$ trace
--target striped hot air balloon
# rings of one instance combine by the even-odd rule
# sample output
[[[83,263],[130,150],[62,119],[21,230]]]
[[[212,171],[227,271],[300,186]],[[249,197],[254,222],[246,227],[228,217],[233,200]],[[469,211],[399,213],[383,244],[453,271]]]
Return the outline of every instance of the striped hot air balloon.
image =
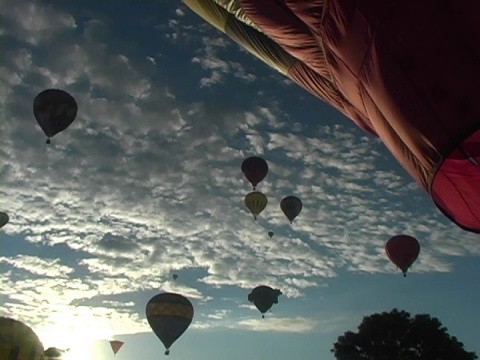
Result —
[[[268,199],[267,198],[263,193],[256,191],[255,191],[246,195],[245,199],[244,200],[245,206],[251,211],[254,216],[255,221],[257,219],[256,218],[266,207],[268,203]]]
[[[187,329],[191,323],[194,315],[194,311],[193,306],[187,298],[179,294],[173,293],[161,293],[151,298],[147,304],[146,311],[147,320],[155,334],[159,338],[166,348],[165,355],[169,354],[172,345]]]

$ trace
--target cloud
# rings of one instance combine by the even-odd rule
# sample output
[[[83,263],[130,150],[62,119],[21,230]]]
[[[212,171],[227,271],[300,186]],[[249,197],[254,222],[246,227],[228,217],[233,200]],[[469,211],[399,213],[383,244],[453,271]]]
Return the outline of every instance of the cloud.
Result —
[[[25,0],[4,0],[0,6],[0,15],[3,19],[4,27],[5,31],[4,34],[16,37],[20,40],[36,45],[44,41],[48,41],[66,31],[75,29],[77,25],[74,18],[69,14],[57,10],[38,2],[33,2]]]
[[[65,266],[59,263],[61,259],[54,259],[40,258],[33,256],[22,255],[18,255],[13,258],[0,257],[0,261],[8,264],[16,268],[25,270],[37,275],[41,275],[45,276],[58,278],[67,276],[74,271],[71,267]]]
[[[298,333],[310,332],[318,325],[317,321],[310,318],[298,317],[293,317],[275,318],[271,317],[266,322],[265,319],[248,319],[239,321],[238,326],[239,327],[247,330],[256,331]]]
[[[202,41],[204,48],[199,49],[199,55],[192,58],[192,63],[197,63],[201,65],[202,69],[210,72],[209,77],[202,77],[200,81],[200,88],[212,86],[224,82],[227,75],[231,74],[235,78],[250,82],[255,81],[256,77],[255,75],[246,71],[243,65],[235,61],[225,61],[216,53],[223,49],[230,48],[232,43],[223,37],[219,38],[203,37]]]

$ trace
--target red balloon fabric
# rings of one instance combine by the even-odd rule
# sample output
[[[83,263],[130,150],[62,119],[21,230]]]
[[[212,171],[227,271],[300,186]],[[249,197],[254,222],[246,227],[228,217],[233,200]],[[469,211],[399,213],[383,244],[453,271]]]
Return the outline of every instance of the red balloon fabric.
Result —
[[[420,245],[418,241],[413,237],[408,235],[398,235],[393,237],[388,240],[385,247],[386,253],[388,257],[395,265],[401,269],[404,274],[408,271],[408,269],[414,262],[418,257],[420,250]]]
[[[480,28],[478,24],[480,0],[422,0],[374,0],[368,1],[346,0],[235,0],[226,1],[210,0],[183,0],[191,9],[225,33],[257,57],[347,116],[363,129],[380,137],[386,146],[423,189],[429,192],[434,202],[445,215],[465,230],[480,232],[480,107],[478,96],[478,85],[480,81]]]

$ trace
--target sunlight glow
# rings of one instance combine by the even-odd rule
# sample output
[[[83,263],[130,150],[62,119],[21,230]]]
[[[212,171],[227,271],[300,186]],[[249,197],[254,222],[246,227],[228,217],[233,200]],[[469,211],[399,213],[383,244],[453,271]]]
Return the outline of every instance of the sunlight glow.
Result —
[[[48,318],[43,321],[43,325],[37,326],[36,331],[44,346],[44,348],[55,347],[62,349],[71,349],[64,356],[64,360],[74,360],[90,358],[94,351],[96,341],[106,340],[112,337],[114,333],[111,322],[108,317],[104,317],[96,316],[90,312],[88,308],[84,307],[77,307],[74,312],[69,309],[64,309],[65,311],[52,312]]]

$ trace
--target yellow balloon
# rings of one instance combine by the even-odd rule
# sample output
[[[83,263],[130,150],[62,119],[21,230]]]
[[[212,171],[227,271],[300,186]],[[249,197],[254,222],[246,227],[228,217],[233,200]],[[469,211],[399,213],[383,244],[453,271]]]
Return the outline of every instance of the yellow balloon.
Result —
[[[41,359],[44,349],[42,344],[37,336],[31,328],[19,321],[10,318],[0,317],[0,359],[12,359],[33,360],[37,360]]]
[[[244,202],[246,207],[251,211],[254,216],[255,221],[257,219],[256,218],[266,207],[268,203],[268,199],[267,198],[263,193],[256,191],[255,191],[246,195]]]

